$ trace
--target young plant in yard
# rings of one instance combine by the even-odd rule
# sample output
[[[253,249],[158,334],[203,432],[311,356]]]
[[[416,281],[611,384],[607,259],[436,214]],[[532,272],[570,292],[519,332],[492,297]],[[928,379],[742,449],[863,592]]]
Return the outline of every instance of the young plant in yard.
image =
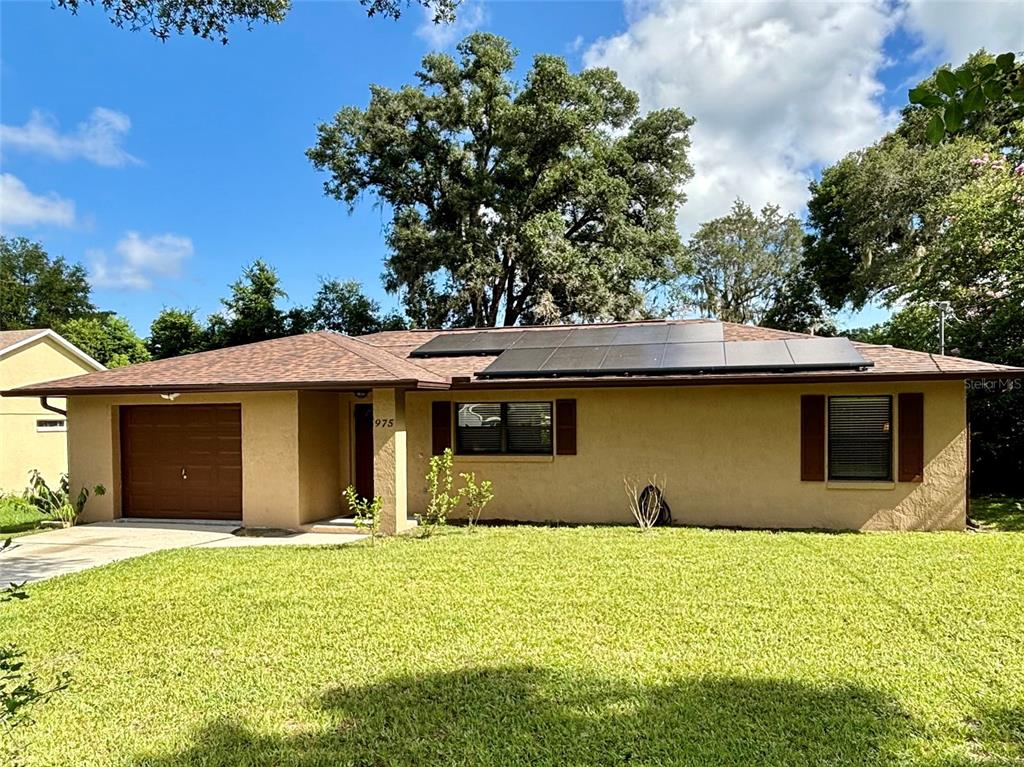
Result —
[[[379,496],[375,496],[370,500],[359,496],[354,487],[349,485],[343,493],[349,509],[353,516],[356,527],[368,531],[371,545],[374,545],[375,540],[378,536],[381,522],[381,508],[384,500]]]
[[[446,524],[448,516],[458,505],[461,498],[459,493],[453,493],[453,454],[450,448],[446,448],[442,454],[431,458],[428,473],[426,478],[429,497],[425,514],[416,515],[422,534],[429,535],[437,528]]]
[[[658,484],[658,478],[655,474],[647,483],[631,477],[624,477],[624,486],[631,512],[640,530],[645,531],[649,530],[657,524],[662,515],[662,511],[665,506],[664,502],[663,491]]]
[[[479,519],[483,509],[493,498],[492,482],[488,480],[483,480],[477,483],[475,472],[467,472],[458,474],[465,484],[459,491],[459,495],[467,504],[467,523],[470,530]]]
[[[32,723],[28,711],[34,704],[45,702],[54,694],[68,687],[70,683],[70,675],[67,671],[60,674],[56,682],[49,687],[41,687],[36,676],[25,669],[24,654],[15,644],[0,645],[0,758],[5,760],[2,764],[18,765],[20,751],[15,732],[17,728]],[[11,584],[0,590],[0,603],[26,599],[28,595],[23,589],[24,584]],[[0,546],[0,554],[12,544],[9,537]]]
[[[54,489],[49,486],[38,470],[33,470],[30,474],[29,488],[26,492],[26,500],[41,513],[58,520],[66,527],[72,526],[83,511],[90,496],[89,488],[83,486],[73,500],[71,496],[68,474],[62,474],[58,487]],[[105,495],[105,486],[97,484],[93,487],[91,492],[98,496]]]

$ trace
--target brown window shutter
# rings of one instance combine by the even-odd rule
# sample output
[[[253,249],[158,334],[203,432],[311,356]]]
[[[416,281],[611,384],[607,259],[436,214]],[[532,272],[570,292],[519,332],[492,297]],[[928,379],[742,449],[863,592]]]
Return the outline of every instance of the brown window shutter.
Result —
[[[825,395],[801,395],[801,481],[825,481]]]
[[[447,449],[451,447],[451,401],[433,401],[432,406],[432,455],[440,455]]]
[[[924,424],[923,393],[900,393],[898,397],[898,482],[919,482],[923,481],[924,461],[924,451],[923,436]]]
[[[556,455],[577,455],[577,412],[575,399],[558,399],[556,403],[555,411],[556,433]]]

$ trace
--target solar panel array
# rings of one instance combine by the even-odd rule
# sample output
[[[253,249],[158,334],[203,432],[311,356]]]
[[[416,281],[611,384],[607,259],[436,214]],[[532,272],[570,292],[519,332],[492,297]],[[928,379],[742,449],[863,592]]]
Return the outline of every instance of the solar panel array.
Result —
[[[499,355],[478,376],[482,378],[501,378],[663,374],[857,369],[871,366],[846,338],[812,338],[777,340],[724,342],[722,324],[715,322],[677,324],[666,323],[625,326],[597,326],[574,328],[533,329],[518,331],[461,331],[436,337],[414,351],[411,356],[422,357],[474,355]]]
[[[572,328],[553,328],[549,329],[457,331],[439,335],[411,352],[410,356],[419,358],[486,355],[497,355],[508,349],[525,349],[629,345],[673,342],[723,341],[723,330],[720,322],[679,324],[654,323],[626,326],[588,326]]]

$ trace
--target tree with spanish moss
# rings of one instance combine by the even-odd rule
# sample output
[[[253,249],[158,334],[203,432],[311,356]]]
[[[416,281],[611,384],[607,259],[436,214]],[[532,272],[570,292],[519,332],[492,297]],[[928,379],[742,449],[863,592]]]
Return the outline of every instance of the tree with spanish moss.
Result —
[[[235,25],[244,25],[250,29],[257,23],[269,24],[282,22],[291,8],[291,0],[55,0],[55,5],[77,15],[82,5],[101,6],[115,26],[133,31],[147,30],[159,40],[166,41],[173,34],[191,34],[198,37],[227,44],[229,29]],[[358,0],[370,16],[383,16],[397,20],[410,5],[424,6],[432,11],[434,24],[453,22],[459,0]]]
[[[367,108],[347,107],[317,129],[317,142],[307,153],[316,168],[327,173],[324,192],[353,208],[367,191],[389,210],[385,288],[401,295],[409,318],[420,326],[469,325],[487,326],[633,317],[643,311],[645,288],[668,278],[683,254],[676,226],[677,207],[685,200],[681,187],[693,174],[687,157],[691,119],[677,108],[640,114],[637,94],[623,86],[614,71],[599,68],[572,73],[561,56],[538,55],[521,83],[511,78],[517,54],[506,39],[479,32],[460,42],[457,58],[439,53],[425,56],[415,84],[396,90],[374,85]]]

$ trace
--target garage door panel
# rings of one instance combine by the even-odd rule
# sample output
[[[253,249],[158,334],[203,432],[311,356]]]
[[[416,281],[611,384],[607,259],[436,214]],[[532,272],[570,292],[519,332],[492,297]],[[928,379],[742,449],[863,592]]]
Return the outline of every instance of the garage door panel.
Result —
[[[169,405],[165,406],[126,406],[121,408],[123,512],[125,516],[180,518],[241,519],[242,494],[241,417],[240,405]]]

